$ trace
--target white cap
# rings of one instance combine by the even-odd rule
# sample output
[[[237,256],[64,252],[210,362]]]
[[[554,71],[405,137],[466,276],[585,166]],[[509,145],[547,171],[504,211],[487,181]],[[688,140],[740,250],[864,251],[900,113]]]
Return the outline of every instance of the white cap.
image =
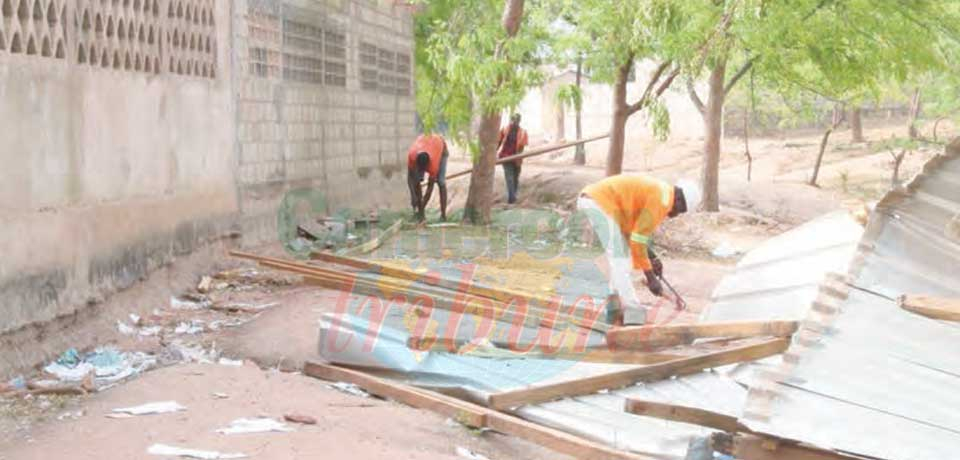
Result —
[[[687,212],[690,213],[697,211],[701,203],[702,197],[702,192],[700,186],[695,182],[688,179],[679,179],[675,185],[681,189],[685,198],[687,206]]]

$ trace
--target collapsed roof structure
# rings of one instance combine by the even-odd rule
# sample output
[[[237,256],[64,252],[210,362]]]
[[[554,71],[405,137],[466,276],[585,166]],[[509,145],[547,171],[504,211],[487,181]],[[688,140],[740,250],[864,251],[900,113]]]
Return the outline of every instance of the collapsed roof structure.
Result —
[[[878,204],[865,231],[844,213],[826,216],[769,241],[743,259],[735,272],[720,284],[700,324],[611,329],[595,308],[550,306],[548,300],[489,286],[459,285],[457,281],[331,255],[315,255],[324,262],[350,267],[348,271],[240,254],[274,268],[300,273],[317,284],[351,293],[350,307],[324,317],[320,326],[319,353],[327,363],[309,363],[305,372],[321,378],[350,380],[373,393],[468,420],[468,424],[511,433],[582,458],[713,458],[714,450],[746,459],[817,458],[943,459],[960,448],[960,397],[954,391],[960,375],[960,327],[916,312],[948,319],[951,300],[960,298],[960,283],[953,270],[960,266],[960,142],[953,143],[907,186],[891,192]],[[904,295],[944,297],[918,309],[904,304]],[[518,345],[557,345],[551,354]],[[670,339],[652,348],[651,336]],[[372,302],[362,296],[377,296],[390,302]],[[433,298],[429,308],[416,299]],[[636,344],[611,338],[638,338]]]

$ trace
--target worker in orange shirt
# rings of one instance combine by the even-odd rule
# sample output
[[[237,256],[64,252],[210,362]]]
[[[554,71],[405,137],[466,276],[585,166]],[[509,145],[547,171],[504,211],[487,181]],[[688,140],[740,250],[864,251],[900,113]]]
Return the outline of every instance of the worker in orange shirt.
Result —
[[[427,134],[418,137],[408,151],[408,184],[413,210],[420,221],[425,220],[425,208],[431,198],[435,183],[439,189],[441,210],[441,218],[446,221],[447,191],[445,180],[447,162],[449,154],[445,140],[442,136],[434,134]],[[422,190],[422,184],[425,174],[430,177],[425,196]]]
[[[652,249],[651,238],[656,228],[668,217],[675,217],[683,213],[696,210],[702,197],[699,187],[693,182],[681,180],[675,186],[650,176],[636,175],[619,175],[606,178],[583,189],[577,204],[579,209],[585,213],[605,250],[609,265],[609,284],[612,294],[618,294],[624,307],[640,309],[640,303],[631,278],[632,269],[642,270],[646,277],[648,289],[658,297],[663,295],[663,288],[659,279],[663,273],[663,265]]]
[[[521,118],[521,114],[513,114],[509,125],[502,128],[499,135],[498,150],[498,159],[502,159],[517,155],[522,154],[528,143],[528,136],[527,131],[520,127]],[[508,204],[514,204],[517,200],[517,194],[519,186],[519,178],[521,170],[522,159],[513,160],[502,163],[507,189],[507,200]]]

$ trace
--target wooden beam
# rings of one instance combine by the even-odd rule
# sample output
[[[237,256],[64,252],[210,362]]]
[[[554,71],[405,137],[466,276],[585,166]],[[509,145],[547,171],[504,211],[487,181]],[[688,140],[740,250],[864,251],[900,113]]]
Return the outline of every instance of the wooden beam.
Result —
[[[512,351],[509,344],[493,342],[498,348],[515,359],[549,359],[616,364],[640,364],[644,365],[655,364],[683,358],[683,354],[633,351],[617,351],[604,348],[588,348],[582,351],[561,348],[551,352],[543,351],[539,345],[533,345],[531,351]],[[408,348],[420,351],[430,351],[460,354],[468,356],[481,353],[481,350],[470,350],[465,353],[461,353],[462,347],[468,345],[468,341],[449,338],[435,337],[410,337],[407,342]],[[515,344],[516,349],[524,349],[531,348],[531,344]]]
[[[307,361],[304,367],[304,374],[319,379],[352,383],[375,395],[394,400],[415,407],[435,412],[453,418],[469,426],[480,428],[487,428],[533,442],[560,453],[583,459],[596,459],[643,460],[649,458],[628,452],[617,450],[579,437],[574,435],[524,420],[512,415],[497,412],[484,407],[448,396],[379,378],[362,372],[326,364]]]
[[[675,360],[649,366],[639,367],[577,380],[544,385],[490,395],[487,404],[500,411],[529,404],[534,404],[569,397],[592,394],[605,389],[619,388],[641,382],[657,381],[674,376],[687,375],[699,372],[705,369],[746,361],[755,360],[782,353],[788,348],[790,342],[785,339],[773,339],[698,356]]]
[[[496,161],[497,165],[510,161],[514,161],[520,159],[524,159],[572,147],[574,146],[608,138],[611,134],[607,133],[582,139],[559,144],[540,147],[529,150],[522,154],[516,155],[506,158],[501,158]],[[445,176],[449,180],[468,175],[472,173],[473,169],[469,169]]]
[[[403,219],[399,219],[382,233],[376,237],[356,247],[348,248],[343,251],[344,255],[363,254],[371,252],[379,248],[387,240],[393,237],[402,227],[403,223]]]
[[[607,342],[616,349],[646,349],[680,345],[691,343],[698,339],[714,338],[789,337],[797,331],[799,324],[795,321],[739,321],[735,322],[725,322],[667,325],[633,326],[610,329],[607,333]]]
[[[960,321],[960,299],[954,298],[945,298],[917,295],[904,295],[899,300],[899,305],[905,310],[934,319],[949,321]]]
[[[750,435],[736,435],[734,439],[734,457],[743,460],[845,460],[860,459],[864,457],[844,455],[833,451],[815,448],[767,437]]]
[[[750,432],[750,430],[740,423],[736,417],[703,409],[673,404],[650,401],[633,398],[628,398],[625,403],[625,411],[632,414],[691,424],[703,426],[730,433],[743,432]]]

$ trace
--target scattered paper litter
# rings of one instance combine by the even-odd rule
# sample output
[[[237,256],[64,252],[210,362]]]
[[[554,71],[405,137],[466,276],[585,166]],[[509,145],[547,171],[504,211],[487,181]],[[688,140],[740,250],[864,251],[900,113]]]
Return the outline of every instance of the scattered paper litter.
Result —
[[[124,335],[134,335],[136,332],[135,328],[117,319],[117,326],[118,332]]]
[[[199,310],[208,308],[210,305],[210,301],[195,301],[174,297],[170,297],[170,308],[176,310]]]
[[[141,328],[139,332],[140,336],[146,337],[159,335],[162,330],[162,326],[151,326],[149,327]]]
[[[234,459],[243,458],[247,458],[247,455],[240,453],[224,453],[213,451],[208,451],[183,448],[161,444],[154,444],[148,448],[147,453],[151,455],[162,456],[173,456],[206,460]]]
[[[332,388],[342,392],[356,396],[367,398],[371,396],[365,391],[358,386],[354,384],[343,382],[337,382],[329,385]]]
[[[282,422],[271,418],[243,418],[232,421],[228,427],[216,430],[216,432],[229,435],[234,434],[261,433],[268,432],[290,432],[294,430]]]
[[[158,414],[174,412],[186,410],[186,407],[181,405],[175,401],[166,401],[162,402],[154,402],[132,407],[113,409],[113,413],[136,415]]]
[[[175,334],[181,334],[194,335],[202,333],[204,330],[203,324],[196,321],[192,321],[190,322],[180,322],[176,327],[174,331]]]
[[[468,449],[463,447],[457,446],[455,450],[456,454],[461,457],[466,459],[473,460],[490,460],[489,458],[481,454],[472,451]]]
[[[242,360],[235,360],[221,357],[218,361],[220,365],[236,367],[240,367],[244,365]]]
[[[211,395],[216,399],[228,399],[229,397],[229,395],[225,393],[219,392],[215,392]]]

